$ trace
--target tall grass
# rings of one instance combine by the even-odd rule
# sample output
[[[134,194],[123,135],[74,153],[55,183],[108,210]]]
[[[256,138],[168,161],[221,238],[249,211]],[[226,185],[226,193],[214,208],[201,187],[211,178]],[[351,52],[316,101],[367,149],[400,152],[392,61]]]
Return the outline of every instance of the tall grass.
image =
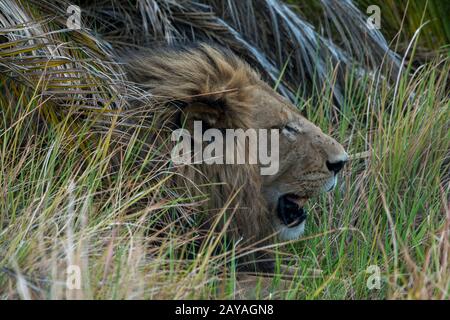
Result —
[[[382,1],[376,0],[359,0],[355,2],[363,12],[369,5],[377,5],[381,8],[382,22],[382,30],[384,35],[398,44],[398,50],[404,50],[416,31],[422,24],[426,24],[418,42],[418,47],[421,53],[420,59],[429,59],[429,55],[433,56],[440,50],[445,53],[450,42],[450,25],[448,21],[448,14],[450,10],[450,3],[446,1],[436,0],[428,0],[424,1],[418,0],[410,0],[401,2],[393,0]]]
[[[381,77],[358,79],[349,72],[345,79],[345,102],[339,110],[333,107],[333,86],[315,89],[314,99],[298,102],[299,109],[325,131],[343,143],[353,156],[343,173],[339,186],[333,193],[325,195],[309,208],[310,214],[304,239],[275,248],[281,258],[288,253],[292,266],[299,271],[291,282],[276,275],[272,278],[246,278],[236,273],[235,257],[242,253],[238,247],[217,252],[220,242],[217,237],[211,237],[193,254],[192,244],[198,236],[195,232],[181,233],[174,222],[161,227],[161,219],[175,207],[192,211],[194,199],[170,197],[167,182],[172,177],[170,172],[144,170],[145,164],[157,157],[155,149],[143,159],[136,158],[142,145],[136,138],[120,151],[117,171],[109,170],[114,154],[110,149],[111,137],[107,132],[96,145],[88,145],[93,130],[88,120],[73,134],[74,115],[69,113],[56,124],[49,124],[37,116],[47,100],[25,85],[2,78],[0,85],[0,193],[0,298],[24,298],[58,299],[64,298],[127,299],[237,298],[241,297],[305,299],[360,298],[427,298],[448,299],[450,292],[450,228],[449,193],[450,107],[447,89],[450,62],[446,59],[424,65],[410,77],[404,74],[392,86]],[[78,266],[81,273],[81,289],[67,289],[68,266]],[[381,280],[379,289],[368,286],[370,266],[379,268]]]

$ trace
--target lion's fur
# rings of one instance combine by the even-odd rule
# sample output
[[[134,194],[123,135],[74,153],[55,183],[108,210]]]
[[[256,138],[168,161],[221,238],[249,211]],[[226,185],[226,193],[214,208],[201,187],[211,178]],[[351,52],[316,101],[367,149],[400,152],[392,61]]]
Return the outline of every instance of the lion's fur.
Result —
[[[223,110],[223,128],[249,128],[252,124],[248,116],[252,109],[251,97],[248,92],[260,81],[259,75],[247,64],[238,58],[231,52],[227,50],[221,50],[205,45],[201,45],[196,47],[161,49],[154,50],[147,53],[132,57],[129,61],[130,69],[133,79],[153,94],[154,98],[161,101],[175,100],[187,102],[196,101],[206,101],[210,103],[219,103],[227,106]]]

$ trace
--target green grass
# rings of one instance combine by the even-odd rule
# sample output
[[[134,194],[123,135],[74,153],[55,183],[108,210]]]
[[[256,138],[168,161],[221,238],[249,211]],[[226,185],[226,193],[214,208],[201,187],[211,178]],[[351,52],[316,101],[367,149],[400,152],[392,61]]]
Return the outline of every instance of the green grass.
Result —
[[[368,6],[373,5],[378,5],[381,10],[381,20],[382,22],[381,29],[384,35],[393,40],[393,42],[398,44],[398,50],[404,50],[416,31],[422,24],[426,23],[421,36],[418,41],[418,47],[421,52],[428,52],[441,50],[445,53],[448,49],[448,45],[450,41],[450,25],[448,21],[448,13],[450,10],[450,3],[446,1],[436,0],[428,0],[424,1],[420,0],[397,1],[393,0],[382,1],[376,0],[358,0],[356,2],[361,11],[365,11]]]
[[[109,170],[113,158],[111,136],[105,133],[98,144],[92,144],[92,129],[88,121],[75,128],[74,115],[69,115],[54,125],[39,116],[46,102],[25,87],[2,78],[0,98],[0,297],[4,299],[25,298],[89,298],[104,299],[169,298],[234,298],[239,296],[240,283],[236,277],[234,257],[242,253],[240,248],[214,255],[215,248],[221,245],[220,237],[210,237],[193,258],[190,254],[195,233],[181,234],[175,224],[169,224],[161,231],[156,227],[164,215],[197,199],[172,199],[166,183],[171,177],[170,173],[144,170],[145,164],[153,160],[154,154],[148,153],[143,161],[136,161],[141,146],[137,138],[121,150],[119,169],[115,172]],[[397,84],[390,85],[381,79],[360,79],[348,74],[345,103],[340,110],[333,108],[331,87],[317,90],[314,99],[299,103],[299,108],[314,122],[344,145],[352,156],[341,177],[339,187],[311,204],[305,238],[277,249],[280,255],[288,253],[299,274],[288,286],[275,275],[270,292],[266,290],[267,279],[256,285],[253,295],[259,298],[317,299],[450,298],[449,192],[450,108],[447,89],[450,66],[448,59],[423,66],[411,77],[401,76]],[[67,265],[78,265],[81,271],[81,290],[67,290]],[[369,289],[367,283],[371,274],[366,271],[371,266],[379,267],[381,277],[381,289]]]
[[[443,165],[443,158],[448,155],[450,138],[449,131],[450,106],[445,94],[448,66],[444,64],[438,67],[428,66],[414,80],[401,79],[397,97],[391,97],[392,90],[381,84],[381,92],[377,99],[374,92],[366,89],[363,96],[349,97],[346,105],[338,116],[339,122],[337,126],[330,126],[325,113],[316,118],[312,107],[308,111],[312,119],[346,144],[352,154],[368,151],[367,158],[352,161],[344,174],[344,187],[317,204],[315,224],[308,230],[311,235],[336,229],[333,234],[308,240],[301,253],[313,260],[302,268],[314,267],[324,270],[326,276],[307,283],[318,291],[311,297],[330,298],[432,298],[448,298],[450,281],[448,271],[448,200],[449,184],[443,182],[442,177],[448,174],[448,166]],[[366,284],[368,277],[365,270],[371,265],[377,265],[381,270],[383,279],[381,290],[368,290]],[[328,280],[326,287],[320,286]]]

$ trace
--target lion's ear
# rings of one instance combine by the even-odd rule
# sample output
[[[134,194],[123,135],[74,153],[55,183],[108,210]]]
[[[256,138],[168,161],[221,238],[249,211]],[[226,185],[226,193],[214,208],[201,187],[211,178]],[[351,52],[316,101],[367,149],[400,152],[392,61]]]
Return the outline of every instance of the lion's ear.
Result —
[[[206,102],[194,101],[196,102],[187,103],[181,112],[180,119],[180,125],[189,130],[194,127],[194,121],[201,121],[203,129],[213,128],[216,127],[220,127],[219,123],[223,114],[223,111],[220,106]]]

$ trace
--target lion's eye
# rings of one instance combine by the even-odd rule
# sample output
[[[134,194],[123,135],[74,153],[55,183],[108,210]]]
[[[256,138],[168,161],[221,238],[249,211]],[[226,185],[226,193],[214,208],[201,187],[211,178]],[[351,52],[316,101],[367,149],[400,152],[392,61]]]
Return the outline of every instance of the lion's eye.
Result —
[[[281,130],[283,131],[290,134],[297,134],[299,132],[298,129],[293,127],[289,125],[285,125],[283,129]]]
[[[282,132],[285,137],[290,141],[292,142],[296,141],[299,130],[295,127],[291,125],[287,124],[282,128]]]

